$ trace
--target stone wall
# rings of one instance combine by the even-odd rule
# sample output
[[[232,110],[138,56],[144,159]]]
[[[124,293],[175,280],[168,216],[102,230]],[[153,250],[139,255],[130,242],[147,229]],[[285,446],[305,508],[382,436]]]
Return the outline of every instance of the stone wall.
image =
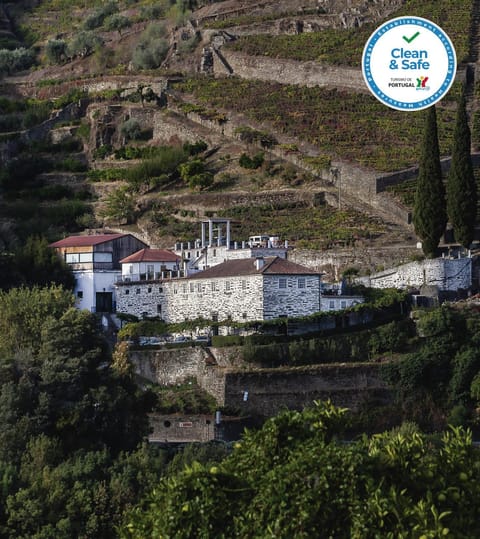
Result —
[[[276,318],[280,316],[299,317],[320,311],[320,275],[267,275],[255,274],[236,277],[223,277],[203,279],[176,279],[160,281],[140,281],[129,283],[119,283],[116,288],[117,312],[126,313],[140,317],[145,316],[159,316],[167,323],[181,322],[188,319],[192,320],[201,317],[208,319],[231,320],[241,322]]]
[[[364,365],[323,365],[292,369],[269,369],[253,372],[230,372],[226,374],[225,405],[246,414],[256,414],[269,417],[277,414],[282,408],[299,409],[312,404],[314,400],[332,399],[335,405],[357,410],[365,403],[373,400],[385,402],[390,396],[386,385],[381,378],[381,366],[376,364]]]
[[[206,351],[201,346],[183,348],[137,351],[130,351],[129,358],[134,364],[136,373],[146,379],[161,385],[172,385],[185,382],[189,378],[198,378],[203,371],[206,359],[209,357]]]
[[[319,251],[296,249],[288,252],[288,260],[313,269],[316,271],[324,273],[324,281],[340,281],[343,271],[348,268],[355,267],[361,271],[369,269],[401,264],[409,262],[414,254],[418,254],[418,250],[414,244],[401,246],[396,245],[393,247],[386,246],[374,248],[369,248],[358,242],[357,246],[343,248],[339,247],[323,251]]]
[[[313,87],[312,86],[349,88],[358,91],[368,91],[362,75],[361,69],[333,66],[310,61],[304,62],[279,58],[272,58],[264,56],[251,56],[223,47],[221,53],[235,75],[244,78],[278,82],[284,84],[292,84]],[[225,76],[225,65],[215,57],[214,66],[214,74]]]
[[[472,284],[472,258],[459,258],[455,259],[445,258],[438,258],[436,259],[430,259],[418,262],[412,262],[395,268],[357,279],[357,282],[369,287],[378,288],[396,288],[405,289],[410,287],[414,288],[418,288],[424,285],[435,286],[442,291],[448,291],[467,290],[471,288]]]
[[[263,319],[273,319],[286,316],[291,317],[307,316],[321,310],[320,301],[320,275],[314,275],[296,276],[288,275],[264,275],[263,298]],[[285,284],[284,288],[280,288],[283,283]]]
[[[360,408],[364,402],[375,400],[386,401],[389,397],[388,388],[381,378],[381,366],[377,364],[351,364],[317,365],[299,368],[263,369],[251,370],[238,359],[239,350],[230,348],[208,350],[198,347],[191,347],[174,350],[159,350],[131,351],[130,357],[135,366],[137,373],[153,382],[165,385],[180,383],[191,377],[195,377],[199,385],[215,398],[219,406],[224,406],[248,414],[266,416],[276,415],[283,407],[298,409],[311,404],[314,400],[331,398],[336,405],[356,409]],[[158,438],[167,437],[159,424],[157,432]]]
[[[189,442],[206,442],[214,439],[215,434],[214,417],[209,415],[169,415],[151,414],[149,417],[150,421],[150,425],[153,429],[148,438],[150,442],[176,443]]]

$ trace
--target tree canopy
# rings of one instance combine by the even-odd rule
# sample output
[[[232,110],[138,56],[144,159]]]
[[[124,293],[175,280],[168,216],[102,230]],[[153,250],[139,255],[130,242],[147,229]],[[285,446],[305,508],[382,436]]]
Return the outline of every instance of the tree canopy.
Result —
[[[465,94],[463,89],[458,101],[456,122],[453,139],[453,145],[451,165],[447,178],[446,190],[447,194],[447,210],[449,219],[454,228],[455,240],[468,249],[473,239],[477,210],[477,191],[471,158],[471,137],[466,108]]]
[[[476,537],[480,532],[480,453],[472,444],[471,433],[455,427],[437,437],[425,435],[412,424],[346,444],[338,436],[345,424],[346,412],[326,402],[300,412],[287,411],[268,421],[260,431],[246,433],[242,441],[236,444],[233,453],[218,465],[211,466],[195,463],[176,475],[164,479],[143,503],[130,512],[121,531],[122,538],[174,537],[178,538],[211,537],[221,538],[240,537],[300,538],[327,537],[366,539],[380,537]]]
[[[428,108],[426,112],[424,133],[422,143],[413,216],[415,231],[422,241],[422,248],[425,255],[429,257],[435,257],[440,239],[444,232],[447,220],[446,212],[445,191],[442,178],[435,106]]]

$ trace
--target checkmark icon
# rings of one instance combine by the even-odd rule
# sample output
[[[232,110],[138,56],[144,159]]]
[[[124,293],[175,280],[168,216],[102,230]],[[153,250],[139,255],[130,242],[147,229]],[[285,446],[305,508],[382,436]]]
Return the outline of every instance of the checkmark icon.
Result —
[[[420,33],[418,30],[414,35],[409,38],[405,36],[402,36],[402,37],[409,45]]]

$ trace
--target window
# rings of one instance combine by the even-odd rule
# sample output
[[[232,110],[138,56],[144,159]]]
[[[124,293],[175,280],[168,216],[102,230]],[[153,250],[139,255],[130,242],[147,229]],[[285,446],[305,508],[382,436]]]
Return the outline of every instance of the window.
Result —
[[[89,263],[93,261],[92,253],[80,253],[79,255],[79,259],[80,263]]]
[[[161,287],[159,287],[159,293],[163,293],[163,288]]]
[[[67,253],[65,256],[66,262],[69,264],[79,263],[80,259],[80,257],[79,253]]]
[[[334,310],[335,308],[335,302],[334,300],[330,300],[329,303],[329,308],[330,310]]]
[[[187,254],[187,258],[190,259],[191,257],[191,252],[188,252]]]
[[[148,289],[148,293],[151,293],[152,292],[152,288],[150,287],[148,287],[147,291]]]
[[[157,304],[157,312],[159,315],[162,311],[162,307],[161,304]]]
[[[141,293],[141,289],[139,288],[136,289],[136,294],[140,294]]]
[[[100,262],[107,263],[112,262],[112,253],[106,252],[96,252],[98,253],[94,253],[94,262]]]
[[[216,257],[216,249],[213,249],[213,257]]]
[[[194,292],[194,283],[190,283],[189,287],[190,291],[190,292]]]
[[[149,265],[151,264],[147,265],[147,280],[152,280],[154,277],[154,265]]]
[[[202,292],[202,287],[201,283],[197,283],[197,292],[200,292],[198,293]]]
[[[287,287],[287,282],[286,278],[280,278],[279,281],[279,288],[282,289],[286,289]]]
[[[130,264],[129,267],[129,273],[132,274],[133,274],[133,264]]]
[[[184,282],[184,284],[182,284],[182,293],[185,294],[187,293],[187,286]]]
[[[246,290],[247,288],[247,282],[246,280],[242,280],[241,283],[241,288],[242,290]]]
[[[129,295],[130,292],[129,289],[125,289],[125,295]]]
[[[225,291],[230,291],[231,289],[231,282],[229,281],[225,281],[225,286],[224,284]]]
[[[305,288],[305,278],[298,278],[298,288]]]
[[[243,313],[242,314],[242,318],[245,319],[247,318],[247,313],[245,312]]]
[[[342,309],[345,309],[347,306],[347,304],[346,300],[341,300],[340,305]]]
[[[84,298],[83,297],[83,291],[80,291],[80,289],[77,293],[77,297],[80,299]]]

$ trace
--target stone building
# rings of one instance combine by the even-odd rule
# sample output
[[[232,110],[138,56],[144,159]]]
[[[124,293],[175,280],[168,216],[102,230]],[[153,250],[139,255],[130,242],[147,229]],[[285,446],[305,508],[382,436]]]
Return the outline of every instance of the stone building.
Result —
[[[321,274],[310,269],[279,257],[259,257],[227,261],[186,277],[151,281],[117,282],[117,311],[138,316],[158,316],[168,323],[180,322],[201,317],[216,321],[236,321],[241,322],[272,319],[280,317],[294,317],[305,316],[321,310]]]

